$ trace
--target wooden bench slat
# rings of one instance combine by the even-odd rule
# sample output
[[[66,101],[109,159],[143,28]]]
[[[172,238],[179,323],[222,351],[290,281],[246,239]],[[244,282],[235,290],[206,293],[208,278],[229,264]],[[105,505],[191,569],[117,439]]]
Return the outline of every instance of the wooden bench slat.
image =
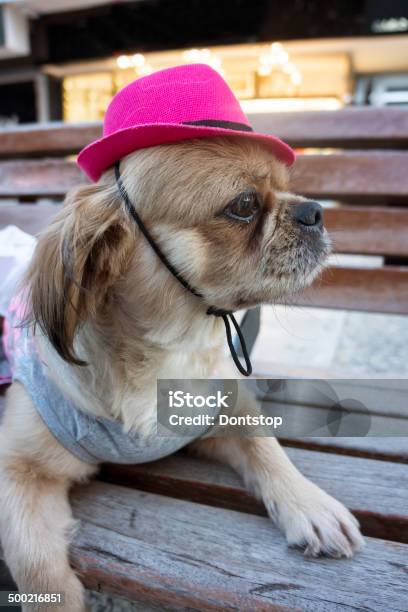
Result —
[[[366,535],[408,543],[408,468],[404,465],[343,455],[340,462],[337,455],[295,448],[286,448],[287,453],[302,473],[348,506],[358,518]],[[192,501],[262,515],[266,514],[263,504],[247,492],[240,478],[226,466],[192,457],[180,453],[159,461],[139,466],[105,465],[99,478],[105,481]]]
[[[252,387],[257,394],[258,399],[285,407],[289,405],[296,405],[307,408],[311,407],[330,408],[334,401],[352,398],[361,402],[368,408],[371,414],[391,418],[404,419],[408,420],[408,380],[404,379],[398,380],[377,379],[359,380],[336,380],[336,376],[332,376],[332,381],[326,376],[320,376],[328,380],[317,380],[312,377],[308,380],[301,379],[288,381],[287,385],[280,390],[269,391],[256,389],[256,385]],[[351,405],[348,409],[351,413],[357,410]],[[275,375],[271,378],[281,378]]]
[[[331,236],[334,251],[342,253],[353,253],[373,255],[408,256],[408,211],[400,208],[376,207],[343,206],[338,208],[326,208],[325,213],[325,224]],[[57,213],[59,209],[59,204],[46,204],[39,207],[4,204],[0,204],[0,227],[13,223],[23,230],[34,234],[44,228]]]
[[[388,256],[408,256],[408,210],[399,208],[377,207],[342,206],[338,208],[326,208],[325,213],[325,224],[330,234],[335,252]],[[59,204],[42,205],[38,209],[34,206],[25,206],[0,203],[0,226],[11,224],[15,224],[23,230],[35,234],[45,227],[57,213],[59,209]]]
[[[332,437],[304,438],[298,437],[280,439],[283,445],[317,451],[321,451],[338,455],[344,455],[408,464],[408,446],[406,437],[388,437]]]
[[[293,170],[292,187],[294,191],[313,198],[356,199],[369,202],[374,200],[403,201],[408,194],[408,152],[376,152],[349,153],[326,155],[299,155]],[[71,187],[88,182],[84,175],[74,162],[63,159],[24,160],[4,161],[0,162],[0,197],[37,196],[63,196]]]
[[[408,439],[408,419],[406,415],[396,415],[391,412],[392,408],[390,405],[390,414],[387,414],[387,407],[384,407],[383,414],[378,414],[374,409],[367,414],[360,409],[346,408],[343,412],[332,410],[328,407],[311,406],[274,401],[270,402],[266,401],[262,404],[264,413],[270,416],[284,416],[284,427],[280,429],[279,434],[284,438],[303,436],[308,436],[312,439],[335,435],[339,437],[354,435],[364,437],[368,435],[373,437],[380,436],[400,437],[406,440]]]
[[[288,549],[281,535],[267,518],[197,504],[102,483],[94,482],[90,486],[76,489],[72,497],[75,517],[81,520],[81,527],[74,539],[72,561],[87,586],[122,594],[132,599],[162,604],[165,608],[216,610],[230,608],[265,611],[281,605],[296,609],[324,612],[342,607],[365,608],[372,610],[402,610],[408,597],[408,584],[406,579],[408,546],[369,538],[366,548],[352,560],[306,559],[297,551]]]
[[[74,124],[69,124],[62,122],[50,122],[3,129],[0,132],[0,158],[12,159],[22,157],[37,157],[59,155],[74,154],[91,142],[98,139],[102,136],[102,122],[97,122]]]
[[[39,205],[35,204],[2,204],[0,201],[0,228],[9,225],[15,225],[24,231],[30,234],[35,235],[44,229],[52,220],[61,208],[61,204],[43,204]]]
[[[87,183],[88,181],[77,165],[73,162],[62,159],[43,159],[39,160],[17,160],[0,162],[0,197],[64,197],[68,190],[78,185]]]
[[[150,610],[150,606],[159,611],[200,610],[211,612],[243,609],[255,612],[292,612],[295,608],[278,605],[269,600],[251,593],[253,583],[240,576],[238,572],[230,573],[224,568],[212,567],[210,563],[203,562],[202,555],[190,554],[181,554],[176,550],[168,550],[113,531],[111,527],[103,528],[82,521],[81,531],[76,537],[76,542],[71,548],[71,563],[85,587],[93,591],[104,592],[127,599],[141,606],[133,609]]]
[[[342,309],[380,312],[394,314],[408,314],[408,268],[392,266],[372,269],[358,268],[332,267],[326,270],[312,286],[295,296],[288,297],[283,303],[287,303],[313,307],[325,307]],[[21,208],[21,212],[16,210],[9,217],[9,210],[14,207],[5,206],[3,217],[0,203],[0,227],[2,222],[15,223],[24,230],[35,234],[45,224],[43,220],[50,221],[55,211],[50,207],[41,207],[41,215],[45,217],[37,220],[35,206]],[[20,221],[21,217],[30,209],[26,220]]]
[[[408,463],[408,446],[405,437],[394,437],[386,436],[388,437],[343,437],[339,438],[335,437],[301,438],[298,437],[286,438],[282,440],[283,444],[291,446],[309,449],[321,450],[339,454],[404,463]],[[5,397],[0,386],[0,419],[4,408]]]
[[[311,198],[342,199],[356,199],[360,202],[377,200],[398,201],[405,200],[408,193],[408,174],[405,170],[408,166],[408,152],[351,152],[326,155],[299,155],[293,169],[291,187],[294,191]]]
[[[287,298],[281,302],[312,307],[324,307],[337,309],[354,310],[395,314],[408,314],[408,268],[395,266],[385,266],[387,267],[369,269],[361,268],[332,267],[324,270],[321,276],[311,286],[295,296]]]
[[[274,134],[287,141],[291,146],[298,147],[384,148],[408,148],[408,115],[404,109],[390,108],[374,108],[351,107],[334,111],[314,111],[279,113],[259,113],[247,115],[255,131]],[[82,148],[102,135],[102,122],[68,124],[61,122],[50,122],[2,129],[0,141],[0,158],[76,153]]]
[[[314,111],[279,113],[267,113],[250,115],[250,121],[255,130],[277,135],[294,147],[331,147],[354,148],[408,148],[408,114],[405,109],[389,108],[350,107],[334,111]]]
[[[331,236],[334,252],[372,255],[397,256],[408,256],[408,210],[402,208],[350,206],[342,206],[338,208],[328,208],[324,210],[325,225]]]

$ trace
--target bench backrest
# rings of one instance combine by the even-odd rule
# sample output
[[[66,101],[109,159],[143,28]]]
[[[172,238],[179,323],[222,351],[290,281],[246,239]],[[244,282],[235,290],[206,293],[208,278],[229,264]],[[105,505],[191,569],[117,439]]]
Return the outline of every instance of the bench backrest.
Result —
[[[292,186],[294,191],[315,199],[335,201],[335,205],[326,210],[326,225],[331,233],[336,253],[378,256],[366,266],[367,258],[348,267],[341,261],[327,270],[314,286],[290,302],[305,305],[408,314],[408,110],[392,108],[381,109],[356,107],[337,111],[253,115],[249,119],[256,130],[276,134],[298,149],[299,155],[292,174]],[[30,232],[38,232],[58,210],[54,204],[35,206],[31,205],[43,197],[60,202],[70,187],[87,181],[71,156],[101,134],[101,124],[66,125],[53,123],[0,131],[0,227],[11,222]],[[4,198],[19,200],[20,205],[5,204]]]

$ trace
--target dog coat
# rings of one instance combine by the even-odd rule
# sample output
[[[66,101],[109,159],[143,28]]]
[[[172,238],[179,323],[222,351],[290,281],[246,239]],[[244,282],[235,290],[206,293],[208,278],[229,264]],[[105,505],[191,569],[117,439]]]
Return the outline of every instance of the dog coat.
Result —
[[[36,338],[30,326],[18,326],[24,315],[24,302],[20,295],[12,300],[7,313],[3,338],[5,352],[10,368],[8,375],[3,372],[3,382],[20,381],[30,395],[39,414],[52,434],[70,452],[81,460],[94,464],[102,462],[133,464],[148,462],[170,455],[189,443],[203,435],[210,427],[195,428],[192,436],[174,436],[162,437],[155,434],[147,438],[124,432],[121,422],[87,413],[81,410],[68,398],[63,393],[47,374],[48,365],[40,359],[36,345]]]

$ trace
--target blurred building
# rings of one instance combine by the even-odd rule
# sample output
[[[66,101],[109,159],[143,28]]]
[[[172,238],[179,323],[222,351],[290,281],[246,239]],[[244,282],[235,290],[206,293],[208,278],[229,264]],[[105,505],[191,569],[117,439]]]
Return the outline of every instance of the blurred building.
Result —
[[[207,62],[224,75],[248,113],[314,109],[336,109],[348,104],[408,105],[408,2],[404,0],[330,0],[296,0],[287,3],[274,0],[51,0],[0,0],[0,122],[4,124],[61,119],[74,122],[100,120],[111,97],[120,88],[137,77],[162,68],[186,62]]]

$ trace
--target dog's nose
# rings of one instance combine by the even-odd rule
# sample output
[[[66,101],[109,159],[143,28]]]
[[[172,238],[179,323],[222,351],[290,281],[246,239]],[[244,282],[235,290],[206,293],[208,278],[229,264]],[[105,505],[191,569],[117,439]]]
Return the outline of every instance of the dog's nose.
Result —
[[[304,226],[315,227],[319,229],[323,229],[323,210],[321,206],[318,202],[307,200],[291,205],[291,212],[294,219],[300,224]]]

